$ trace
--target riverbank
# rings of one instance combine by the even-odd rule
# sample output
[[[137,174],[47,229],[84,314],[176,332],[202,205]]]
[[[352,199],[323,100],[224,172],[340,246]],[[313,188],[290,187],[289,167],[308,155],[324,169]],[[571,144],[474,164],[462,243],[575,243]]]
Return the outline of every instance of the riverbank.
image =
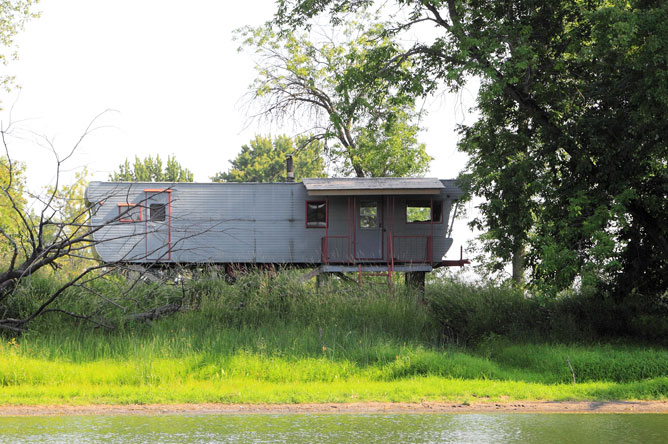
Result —
[[[417,413],[421,414],[442,413],[567,413],[668,413],[668,401],[609,401],[605,402],[577,401],[553,402],[547,401],[531,402],[509,402],[456,404],[444,402],[398,403],[383,403],[369,402],[365,403],[283,404],[161,404],[139,405],[89,405],[85,406],[57,405],[14,406],[10,405],[0,406],[0,416],[52,416],[75,415],[216,415],[275,414],[404,414]]]
[[[182,292],[191,299],[188,309],[152,323],[118,323],[112,331],[51,314],[24,335],[0,341],[0,405],[66,406],[117,405],[311,405],[385,403],[476,405],[556,401],[608,402],[613,401],[668,401],[668,349],[645,342],[585,340],[560,341],[535,334],[503,333],[491,328],[460,342],[447,319],[433,315],[432,306],[418,303],[416,295],[403,287],[389,295],[386,284],[361,288],[334,281],[316,290],[281,277],[250,276],[231,286],[220,280],[192,280],[192,289]],[[461,313],[488,314],[498,324],[492,308],[504,300],[521,305],[521,295],[488,292],[489,307],[480,304]],[[458,297],[461,287],[428,287],[428,301],[440,297],[469,303],[475,296]],[[157,297],[165,288],[146,286],[135,298]],[[80,295],[72,294],[73,303],[81,303]]]

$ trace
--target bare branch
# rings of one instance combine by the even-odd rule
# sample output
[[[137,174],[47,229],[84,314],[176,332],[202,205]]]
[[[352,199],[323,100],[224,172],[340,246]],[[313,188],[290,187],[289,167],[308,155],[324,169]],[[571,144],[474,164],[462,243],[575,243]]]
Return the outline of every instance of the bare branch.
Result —
[[[83,320],[94,324],[98,326],[103,327],[109,330],[114,330],[115,328],[108,324],[98,320],[96,320],[90,316],[78,314],[61,309],[55,308],[51,309],[43,310],[42,314],[53,313],[61,313],[73,318]],[[2,324],[0,324],[0,327],[2,327]]]

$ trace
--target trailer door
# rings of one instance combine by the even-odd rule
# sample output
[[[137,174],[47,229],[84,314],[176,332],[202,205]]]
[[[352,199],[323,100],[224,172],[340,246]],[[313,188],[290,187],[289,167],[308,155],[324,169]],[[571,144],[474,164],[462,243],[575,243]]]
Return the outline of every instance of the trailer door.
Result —
[[[172,252],[171,245],[171,200],[172,202],[171,190],[156,190],[150,189],[145,191],[146,223],[146,261],[170,261]]]
[[[356,232],[356,246],[355,248],[356,258],[360,260],[383,260],[383,239],[382,216],[382,198],[362,198],[358,200],[356,215],[357,215]]]

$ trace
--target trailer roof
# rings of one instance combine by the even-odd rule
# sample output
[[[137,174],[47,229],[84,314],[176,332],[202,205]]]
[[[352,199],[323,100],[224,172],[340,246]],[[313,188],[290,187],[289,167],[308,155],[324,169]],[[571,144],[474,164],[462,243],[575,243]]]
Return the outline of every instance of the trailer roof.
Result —
[[[389,177],[375,177],[373,178],[304,178],[302,181],[309,195],[327,195],[331,196],[342,195],[384,195],[388,194],[405,195],[430,194],[439,194],[441,189],[445,188],[443,184],[439,179],[433,178],[411,178]]]

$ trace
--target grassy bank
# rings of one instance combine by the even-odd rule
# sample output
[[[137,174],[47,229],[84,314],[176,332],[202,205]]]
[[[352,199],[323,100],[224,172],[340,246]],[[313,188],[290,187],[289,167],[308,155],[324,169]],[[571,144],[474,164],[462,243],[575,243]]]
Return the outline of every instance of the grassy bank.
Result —
[[[456,286],[436,285],[429,288],[430,305],[416,304],[416,295],[401,287],[391,296],[383,284],[361,288],[333,280],[318,291],[310,285],[299,285],[287,275],[270,278],[252,274],[231,286],[217,279],[203,278],[171,294],[160,294],[165,300],[186,295],[190,310],[153,323],[117,323],[113,332],[54,316],[46,316],[33,330],[18,339],[6,338],[0,346],[0,404],[175,403],[200,402],[261,403],[452,400],[457,402],[480,400],[605,400],[668,399],[668,349],[627,343],[573,342],[546,343],[545,338],[535,335],[523,340],[494,326],[476,334],[454,323],[462,314],[444,320],[438,309],[454,303],[464,290]],[[109,297],[119,290],[117,285],[104,290]],[[68,304],[87,304],[73,295]],[[517,295],[499,297],[515,301]]]

